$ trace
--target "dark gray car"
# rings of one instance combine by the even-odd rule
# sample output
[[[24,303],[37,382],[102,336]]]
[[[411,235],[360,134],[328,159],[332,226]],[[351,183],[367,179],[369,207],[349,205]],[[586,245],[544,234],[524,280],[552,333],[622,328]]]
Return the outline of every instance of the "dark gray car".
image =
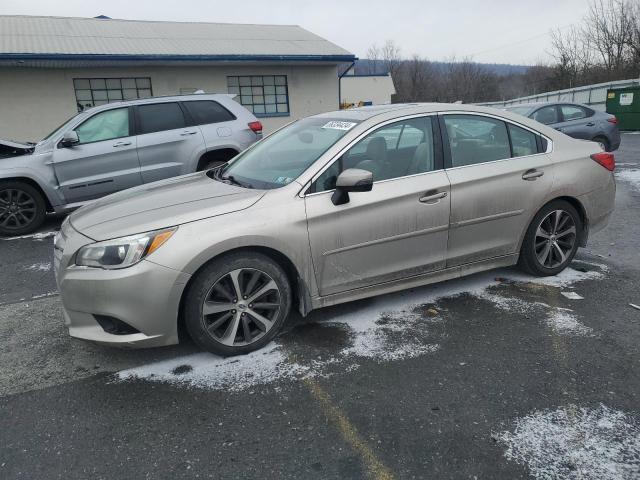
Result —
[[[574,138],[594,141],[600,144],[606,152],[618,149],[620,142],[620,135],[617,125],[617,120],[615,116],[604,112],[597,111],[587,106],[580,104],[561,102],[554,103],[550,102],[539,102],[541,103],[522,104],[505,108],[505,110],[528,117],[553,128]]]

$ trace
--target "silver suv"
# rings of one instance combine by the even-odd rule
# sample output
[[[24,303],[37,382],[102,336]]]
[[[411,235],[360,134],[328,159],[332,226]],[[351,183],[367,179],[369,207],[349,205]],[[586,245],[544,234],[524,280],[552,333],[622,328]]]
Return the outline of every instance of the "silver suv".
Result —
[[[6,148],[0,149],[0,235],[17,235],[31,232],[39,227],[48,212],[62,213],[78,207],[91,200],[138,185],[211,168],[226,162],[261,138],[263,127],[253,114],[233,100],[233,95],[217,94],[162,97],[108,104],[83,111],[66,122],[35,145],[2,142]]]

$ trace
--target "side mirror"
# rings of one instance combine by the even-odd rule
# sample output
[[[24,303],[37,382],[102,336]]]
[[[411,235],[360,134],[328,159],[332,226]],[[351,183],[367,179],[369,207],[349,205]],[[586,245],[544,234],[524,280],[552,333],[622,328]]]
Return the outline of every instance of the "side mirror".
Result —
[[[67,148],[79,143],[79,139],[78,135],[76,131],[69,131],[64,133],[62,140],[60,142],[61,146]]]
[[[352,168],[344,171],[339,175],[336,181],[336,188],[331,198],[334,205],[340,205],[349,202],[349,192],[364,192],[372,190],[373,182],[373,176],[372,172],[365,170]]]

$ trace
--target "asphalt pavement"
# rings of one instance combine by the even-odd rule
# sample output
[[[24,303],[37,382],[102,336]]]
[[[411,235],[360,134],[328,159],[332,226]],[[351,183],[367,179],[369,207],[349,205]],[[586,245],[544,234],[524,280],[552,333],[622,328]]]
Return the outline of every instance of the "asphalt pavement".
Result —
[[[254,354],[226,359],[199,352],[192,343],[151,350],[118,350],[71,339],[66,332],[52,271],[52,237],[62,218],[50,218],[37,235],[0,240],[0,479],[258,478],[263,479],[520,479],[640,479],[640,311],[629,304],[640,305],[640,135],[625,134],[618,153],[616,210],[608,228],[593,236],[568,269],[556,278],[536,279],[511,269],[492,271],[445,283],[315,311],[306,319],[295,317],[276,341]]]

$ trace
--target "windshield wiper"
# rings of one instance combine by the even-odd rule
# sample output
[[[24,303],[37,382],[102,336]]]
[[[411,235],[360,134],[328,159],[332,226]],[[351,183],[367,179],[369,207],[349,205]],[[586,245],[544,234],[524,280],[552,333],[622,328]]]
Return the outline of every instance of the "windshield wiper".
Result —
[[[235,179],[233,175],[228,175],[226,176],[220,176],[219,178],[222,180],[227,182],[231,184],[234,184],[241,187],[246,188],[252,189],[253,187],[250,183],[241,182],[236,179]]]

